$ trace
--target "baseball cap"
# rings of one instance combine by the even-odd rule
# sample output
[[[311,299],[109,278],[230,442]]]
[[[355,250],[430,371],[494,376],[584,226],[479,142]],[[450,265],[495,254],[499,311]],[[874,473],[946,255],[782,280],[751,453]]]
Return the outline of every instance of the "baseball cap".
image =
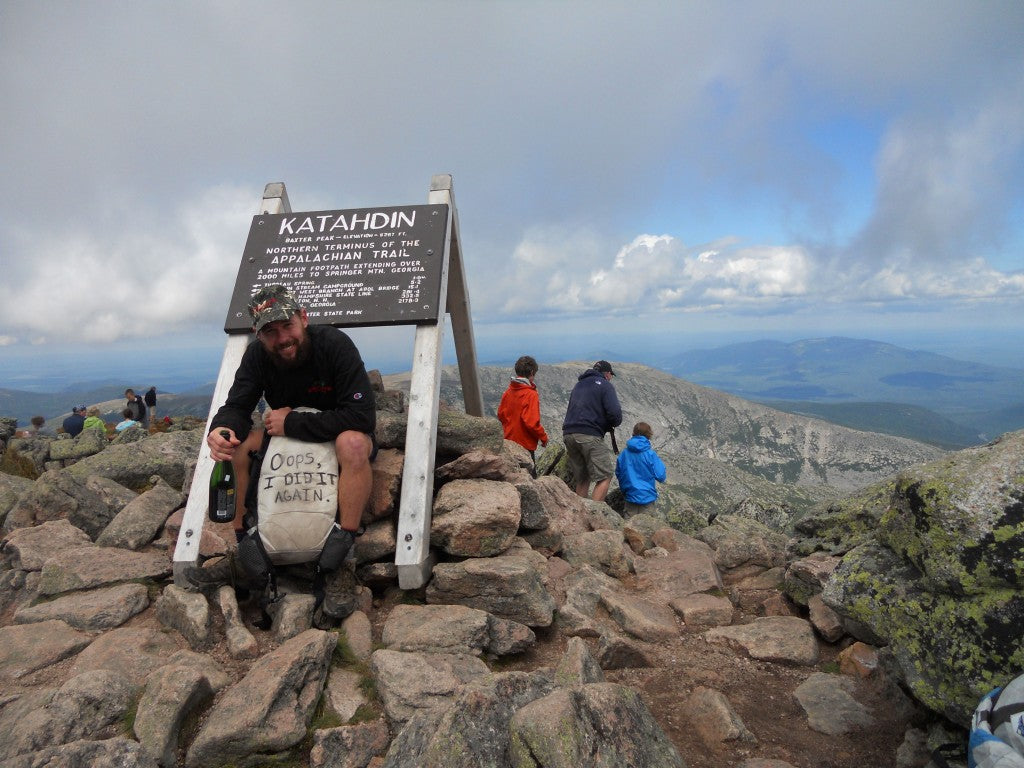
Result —
[[[604,373],[608,373],[613,376],[615,375],[611,365],[608,361],[603,360],[599,360],[594,364],[593,368],[599,372]]]
[[[72,411],[77,413],[82,412],[82,413],[86,412],[87,408],[84,404],[73,406]]]
[[[261,289],[254,294],[250,300],[247,307],[253,322],[254,331],[258,333],[265,325],[272,322],[290,319],[300,308],[294,296],[282,285],[271,285]]]

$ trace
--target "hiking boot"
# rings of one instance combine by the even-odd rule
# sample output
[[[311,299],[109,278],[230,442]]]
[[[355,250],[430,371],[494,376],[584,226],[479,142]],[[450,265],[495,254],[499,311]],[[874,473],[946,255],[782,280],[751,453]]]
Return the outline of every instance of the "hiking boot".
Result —
[[[325,597],[321,607],[323,613],[327,618],[337,621],[345,618],[355,611],[357,606],[357,591],[359,584],[352,565],[347,563],[336,571],[326,575],[325,586]]]
[[[184,577],[186,588],[203,593],[214,592],[220,587],[226,585],[234,585],[242,581],[241,576],[237,571],[234,556],[226,555],[214,561],[206,563],[202,566],[191,566],[185,570]]]

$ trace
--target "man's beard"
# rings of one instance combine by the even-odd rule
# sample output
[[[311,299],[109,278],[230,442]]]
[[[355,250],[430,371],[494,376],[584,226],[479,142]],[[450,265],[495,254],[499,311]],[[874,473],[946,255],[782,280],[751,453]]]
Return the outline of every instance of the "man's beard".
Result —
[[[287,358],[282,356],[278,349],[267,349],[268,354],[272,362],[277,368],[286,370],[300,367],[308,360],[311,350],[311,343],[308,332],[304,332],[302,338],[293,342],[288,343],[289,347],[294,344],[297,347],[293,358]]]

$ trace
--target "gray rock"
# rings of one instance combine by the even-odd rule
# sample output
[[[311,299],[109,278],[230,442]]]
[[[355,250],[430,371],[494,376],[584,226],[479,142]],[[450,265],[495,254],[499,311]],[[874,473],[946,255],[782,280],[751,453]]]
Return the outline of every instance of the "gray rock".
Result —
[[[65,519],[86,533],[93,541],[113,518],[117,510],[111,508],[103,497],[85,484],[85,478],[73,475],[71,469],[49,470],[35,482],[30,489],[23,493],[11,509],[5,520],[6,530],[37,525],[44,522]]]
[[[8,474],[4,472],[0,472],[0,524],[3,524],[8,513],[23,493],[27,492],[34,482],[30,479]]]
[[[502,426],[496,418],[471,416],[453,409],[442,409],[438,416],[436,453],[442,459],[449,457],[453,458],[477,451],[497,454],[501,451],[504,439]]]
[[[126,677],[134,686],[141,688],[149,674],[166,663],[169,656],[178,650],[178,643],[168,634],[155,630],[121,627],[102,634],[78,655],[73,665],[71,674],[76,675],[86,671],[101,670],[113,671]]]
[[[427,587],[426,595],[429,604],[457,604],[479,609],[499,617],[509,619],[531,627],[548,626],[552,621],[555,605],[553,599],[547,590],[542,575],[547,563],[543,556],[527,548],[511,548],[505,555],[489,558],[473,558],[457,563],[440,563],[433,568],[433,576]]]
[[[629,574],[632,569],[632,560],[627,558],[624,546],[625,540],[622,531],[610,529],[604,529],[567,536],[563,543],[562,557],[573,566],[589,565],[599,569],[619,580]]]
[[[549,495],[542,493],[543,486],[527,475],[512,481],[520,497],[521,518],[520,523],[520,528],[530,531],[543,530],[549,526],[551,518],[545,503]]]
[[[503,655],[522,652],[536,640],[534,634],[526,625],[492,616],[487,612],[459,605],[434,605],[422,606],[407,604],[394,606],[383,629],[382,642],[391,650],[473,654],[487,653]]]
[[[600,635],[598,650],[598,660],[601,668],[610,670],[630,668],[644,668],[656,666],[655,657],[643,643],[612,632]]]
[[[97,429],[86,429],[70,440],[56,440],[50,446],[49,456],[53,460],[69,462],[99,453],[107,447],[108,441],[105,433]]]
[[[844,676],[822,673],[814,673],[796,688],[793,693],[808,716],[808,723],[813,730],[833,736],[866,729],[874,725],[874,720],[867,709],[853,698],[852,693],[854,686],[853,680]]]
[[[6,707],[0,720],[0,732],[4,737],[0,743],[0,757],[7,758],[87,738],[98,738],[105,728],[119,721],[131,706],[133,697],[132,687],[122,676],[110,671],[94,671],[76,675],[56,690],[44,695],[45,703],[20,714],[16,722],[8,722]]]
[[[568,642],[564,653],[554,673],[554,683],[560,687],[572,687],[592,683],[605,682],[604,673],[597,661],[590,652],[585,642],[580,637],[571,637]]]
[[[731,624],[735,608],[729,599],[701,593],[673,599],[668,605],[681,617],[687,626],[719,626]]]
[[[39,589],[41,594],[52,595],[97,587],[139,579],[152,579],[168,577],[171,572],[171,564],[166,555],[150,553],[138,553],[118,548],[91,546],[81,546],[65,550],[48,559],[42,568]]]
[[[601,635],[601,624],[595,617],[596,611],[601,595],[604,591],[615,591],[620,589],[619,582],[588,565],[585,565],[569,575],[565,580],[566,594],[564,603],[558,610],[557,618],[559,629],[566,635],[580,637],[597,637]]]
[[[270,755],[288,750],[304,738],[308,724],[322,692],[336,641],[334,634],[311,629],[289,640],[254,663],[245,677],[220,695],[187,752],[185,766],[195,768],[243,761],[253,754]]]
[[[286,594],[268,608],[273,620],[271,632],[276,641],[280,642],[296,636],[312,627],[312,617],[315,600],[314,596],[310,594]]]
[[[385,758],[384,768],[475,768],[506,765],[510,746],[509,721],[520,708],[549,693],[552,688],[550,680],[541,675],[531,675],[520,671],[484,676],[469,683],[445,706],[416,713],[405,725],[392,742]]]
[[[89,645],[92,640],[90,636],[74,629],[61,620],[51,620],[37,623],[0,627],[0,678],[17,679],[70,657]]]
[[[138,705],[133,727],[136,738],[163,768],[175,768],[182,724],[189,715],[213,696],[213,690],[206,676],[196,669],[188,666],[166,665],[150,675]]]
[[[510,483],[488,480],[454,480],[441,487],[434,500],[430,539],[431,544],[452,555],[468,557],[489,557],[503,552],[512,544],[519,526],[521,513],[519,495]]]
[[[165,587],[155,604],[155,612],[159,621],[166,626],[179,632],[194,650],[208,647],[212,641],[212,623],[207,600],[202,594],[187,591],[172,584]]]
[[[511,764],[516,768],[574,768],[594,764],[592,755],[601,755],[601,766],[643,766],[647,768],[685,768],[685,763],[635,691],[623,686],[607,683],[597,683],[571,689],[560,689],[519,709],[510,721],[511,741]]]
[[[439,484],[445,484],[457,479],[483,479],[512,482],[523,474],[519,466],[504,449],[499,455],[488,451],[475,451],[461,456],[435,469],[435,481]]]
[[[805,620],[797,617],[776,616],[758,618],[748,624],[708,629],[702,634],[709,642],[725,644],[745,652],[752,658],[776,662],[785,662],[809,666],[818,663],[819,651],[811,625]]]
[[[372,627],[368,617],[363,611],[357,610],[341,622],[340,628],[352,653],[358,660],[365,661],[369,659],[373,651]]]
[[[145,610],[150,604],[148,590],[144,585],[132,583],[76,593],[18,610],[13,617],[16,624],[23,624],[54,620],[62,620],[74,628],[86,631],[95,631],[111,629],[120,626],[133,616]]]
[[[842,638],[845,634],[841,617],[824,603],[820,595],[814,595],[808,600],[809,618],[812,625],[822,638],[828,642],[833,643]]]
[[[309,756],[310,768],[365,768],[373,758],[384,755],[390,742],[390,732],[386,724],[381,720],[329,729],[320,729],[314,732],[314,742]]]
[[[217,599],[225,624],[225,633],[228,651],[233,658],[245,659],[257,657],[259,650],[258,644],[252,634],[244,624],[239,609],[234,589],[229,586],[221,586],[217,592]]]
[[[367,526],[362,536],[357,538],[355,548],[356,562],[361,565],[388,558],[393,561],[397,543],[397,532],[394,521],[389,519],[375,521]]]
[[[748,743],[756,743],[757,739],[746,727],[741,719],[735,712],[726,696],[720,692],[703,686],[697,686],[685,702],[685,710],[690,723],[708,746],[712,748],[726,741],[740,741]]]
[[[600,594],[600,602],[611,617],[623,630],[634,637],[647,642],[659,642],[678,637],[679,633],[678,622],[674,613],[668,606],[657,604],[639,597],[629,596],[624,593],[605,590]]]
[[[807,557],[801,558],[790,563],[786,570],[784,581],[785,593],[798,604],[806,606],[811,596],[820,593],[831,574],[840,562],[840,558],[829,555],[824,552],[816,552]]]
[[[3,561],[8,568],[30,571],[39,571],[50,557],[69,548],[93,545],[88,535],[65,519],[45,522],[35,526],[15,529],[4,538],[3,547]]]
[[[448,706],[451,697],[466,683],[489,672],[485,663],[476,657],[466,655],[404,652],[382,649],[374,652],[371,658],[371,667],[377,682],[377,689],[389,720],[394,723],[404,723],[418,711]]]
[[[112,444],[100,453],[81,460],[65,470],[73,476],[82,480],[95,475],[109,478],[132,490],[141,491],[147,488],[153,475],[159,475],[172,488],[182,488],[186,474],[190,473],[197,459],[200,445],[204,437],[202,429],[153,434],[140,441],[121,444]]]
[[[359,707],[368,703],[361,687],[362,679],[359,673],[351,670],[337,667],[332,667],[329,672],[324,693],[325,701],[342,722],[347,722],[353,718]]]
[[[137,550],[154,540],[172,512],[183,504],[184,499],[183,495],[169,486],[158,475],[152,479],[153,486],[126,505],[114,518],[97,538],[96,543],[102,546],[112,546],[133,550]]]
[[[642,554],[655,546],[654,537],[657,532],[667,527],[665,521],[653,515],[641,513],[632,517],[624,523],[623,532],[626,541],[636,554]]]
[[[733,515],[718,515],[712,524],[698,532],[697,538],[711,546],[715,553],[715,562],[720,568],[733,569],[745,564],[752,564],[767,568],[780,567],[786,564],[786,554],[787,540],[785,536],[774,531],[752,519]]]
[[[49,747],[36,752],[19,756],[4,762],[3,768],[158,768],[158,764],[137,741],[121,737],[95,741],[89,740],[81,740],[58,746]]]

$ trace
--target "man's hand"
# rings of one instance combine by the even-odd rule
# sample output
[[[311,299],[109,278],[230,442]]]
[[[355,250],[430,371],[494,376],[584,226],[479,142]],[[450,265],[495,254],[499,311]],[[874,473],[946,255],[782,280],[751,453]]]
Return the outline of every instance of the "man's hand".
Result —
[[[293,410],[289,407],[276,409],[268,409],[263,415],[263,420],[264,426],[268,434],[272,436],[285,436],[284,426],[286,417]]]
[[[207,435],[207,443],[210,449],[210,455],[215,461],[232,460],[235,447],[242,442],[237,439],[232,430],[227,429],[223,427],[217,427]],[[226,432],[230,435],[227,439],[221,436],[222,431]]]

